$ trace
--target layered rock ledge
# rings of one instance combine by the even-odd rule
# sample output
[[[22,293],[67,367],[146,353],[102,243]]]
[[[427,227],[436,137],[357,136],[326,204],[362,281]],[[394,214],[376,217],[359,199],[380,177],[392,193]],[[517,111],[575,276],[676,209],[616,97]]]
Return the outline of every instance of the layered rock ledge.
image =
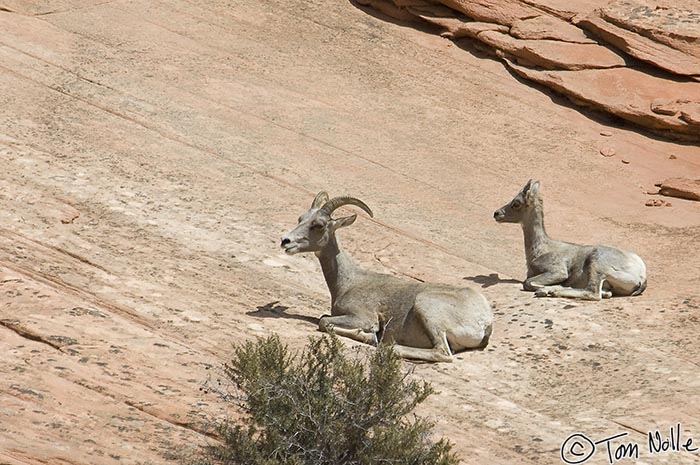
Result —
[[[652,1],[648,0],[588,0],[576,2],[564,2],[560,0],[357,0],[360,4],[371,7],[399,20],[429,23],[438,27],[444,36],[454,40],[472,40],[485,50],[498,57],[519,76],[545,86],[567,97],[576,105],[590,107],[671,138],[700,139],[700,3],[695,0]]]

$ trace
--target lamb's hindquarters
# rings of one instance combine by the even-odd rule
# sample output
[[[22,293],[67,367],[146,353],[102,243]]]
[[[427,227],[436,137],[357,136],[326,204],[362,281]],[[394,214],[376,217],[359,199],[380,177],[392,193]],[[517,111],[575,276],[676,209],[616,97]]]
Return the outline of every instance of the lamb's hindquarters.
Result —
[[[595,248],[598,253],[598,262],[597,267],[603,276],[605,281],[603,289],[612,292],[613,295],[627,296],[632,295],[641,290],[646,284],[646,267],[642,259],[636,253],[610,247],[600,246]]]
[[[639,256],[631,252],[606,246],[595,246],[586,257],[582,267],[583,275],[574,281],[583,281],[584,286],[567,287],[559,285],[551,286],[546,286],[537,290],[535,294],[539,296],[578,298],[589,300],[598,300],[616,295],[625,296],[633,295],[638,291],[642,290],[646,283],[646,266]]]

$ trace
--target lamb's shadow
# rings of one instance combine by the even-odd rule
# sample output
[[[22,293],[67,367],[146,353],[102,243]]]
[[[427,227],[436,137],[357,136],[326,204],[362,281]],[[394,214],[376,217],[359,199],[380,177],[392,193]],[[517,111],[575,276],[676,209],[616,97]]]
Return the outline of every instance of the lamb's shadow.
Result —
[[[504,283],[510,283],[517,284],[522,282],[516,279],[509,278],[505,279],[500,277],[497,273],[492,273],[489,275],[479,275],[464,277],[463,280],[471,281],[477,284],[480,284],[482,288],[486,288],[497,284]]]
[[[288,313],[289,307],[283,305],[279,305],[279,301],[274,301],[264,305],[257,306],[255,311],[246,312],[247,315],[259,318],[281,318],[294,319],[308,322],[318,326],[319,318],[296,314]]]

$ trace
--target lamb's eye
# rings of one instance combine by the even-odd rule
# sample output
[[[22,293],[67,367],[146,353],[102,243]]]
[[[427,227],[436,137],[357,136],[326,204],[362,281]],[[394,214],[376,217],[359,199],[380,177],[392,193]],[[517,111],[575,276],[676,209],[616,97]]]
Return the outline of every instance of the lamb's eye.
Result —
[[[311,229],[314,230],[318,230],[322,229],[323,225],[322,223],[314,222],[313,224],[312,222]]]
[[[520,201],[516,200],[512,202],[511,206],[516,210],[521,208],[522,204]]]

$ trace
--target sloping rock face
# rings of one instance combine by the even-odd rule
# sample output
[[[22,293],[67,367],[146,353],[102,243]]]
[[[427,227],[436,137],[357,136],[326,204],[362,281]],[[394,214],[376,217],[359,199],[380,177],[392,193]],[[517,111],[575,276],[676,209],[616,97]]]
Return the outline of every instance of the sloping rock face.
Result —
[[[596,1],[566,2],[555,0],[358,0],[361,4],[373,7],[400,20],[428,22],[442,29],[442,35],[455,40],[467,37],[479,41],[481,47],[497,56],[518,75],[543,85],[567,97],[576,105],[591,107],[671,138],[700,139],[700,3],[695,0],[671,0],[662,2],[645,0]]]

